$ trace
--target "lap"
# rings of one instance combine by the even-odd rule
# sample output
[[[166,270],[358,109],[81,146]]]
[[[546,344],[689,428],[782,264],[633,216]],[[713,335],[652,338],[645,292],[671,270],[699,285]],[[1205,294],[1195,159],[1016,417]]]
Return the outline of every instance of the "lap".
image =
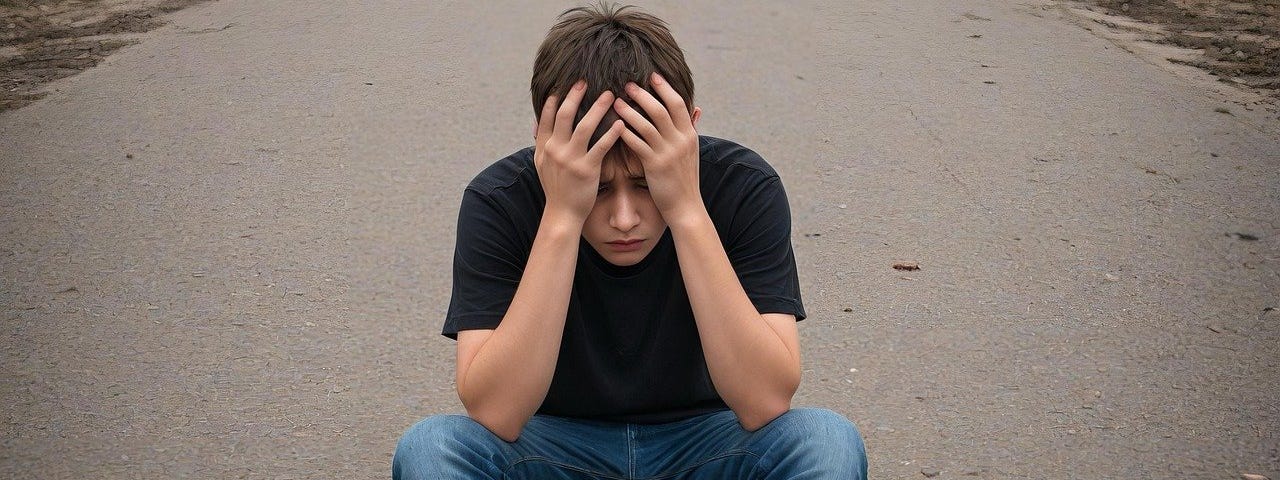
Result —
[[[755,432],[744,431],[731,411],[716,412],[668,424],[644,425],[589,421],[537,415],[526,425],[517,442],[505,442],[471,419],[460,415],[431,416],[407,431],[398,446],[392,472],[398,478],[520,478],[609,479],[746,478],[792,478],[788,472],[851,468],[865,472],[865,453],[856,428],[839,414],[823,409],[793,409]],[[842,474],[839,478],[861,478]]]
[[[858,476],[836,472],[865,471],[865,452],[861,437],[855,426],[840,414],[824,409],[799,408],[791,410],[754,432],[743,429],[732,412],[724,411],[669,424],[640,427],[640,439],[650,435],[653,441],[637,443],[648,451],[636,456],[647,460],[637,467],[637,478],[795,478],[799,471],[827,472],[835,476],[816,476],[811,478],[862,478]]]

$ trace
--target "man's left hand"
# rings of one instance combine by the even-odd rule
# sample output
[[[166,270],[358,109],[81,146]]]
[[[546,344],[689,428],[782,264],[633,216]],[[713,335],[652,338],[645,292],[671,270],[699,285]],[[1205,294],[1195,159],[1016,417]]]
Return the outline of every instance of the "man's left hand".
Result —
[[[699,166],[699,140],[690,111],[682,97],[656,72],[651,75],[650,83],[662,101],[633,83],[626,84],[626,94],[651,118],[652,123],[621,98],[614,101],[614,109],[623,120],[635,130],[623,129],[621,137],[625,144],[641,161],[650,193],[661,214],[668,224],[675,224],[692,215],[706,215],[700,191]]]

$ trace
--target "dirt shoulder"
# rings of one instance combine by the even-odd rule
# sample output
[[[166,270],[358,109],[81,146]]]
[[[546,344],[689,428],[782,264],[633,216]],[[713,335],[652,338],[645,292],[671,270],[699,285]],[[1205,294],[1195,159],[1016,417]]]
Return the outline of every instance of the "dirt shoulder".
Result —
[[[163,15],[207,0],[0,0],[0,111],[22,107],[45,96],[40,89],[45,83],[72,75],[96,65],[114,50],[136,42],[135,35],[164,25]]]
[[[1088,3],[1108,14],[1136,20],[1139,25],[1100,21],[1108,26],[1140,33],[1144,40],[1198,51],[1198,55],[1188,58],[1169,58],[1173,62],[1195,66],[1210,72],[1221,81],[1259,89],[1272,98],[1280,98],[1280,0],[1256,0],[1245,2],[1218,0],[1093,0]]]

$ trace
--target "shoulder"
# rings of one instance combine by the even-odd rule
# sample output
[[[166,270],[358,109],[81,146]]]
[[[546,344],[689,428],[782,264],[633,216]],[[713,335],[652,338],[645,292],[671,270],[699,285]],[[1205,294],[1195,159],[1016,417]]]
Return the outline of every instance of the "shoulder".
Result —
[[[466,189],[485,196],[490,196],[513,187],[521,189],[540,185],[533,162],[533,147],[527,147],[511,154],[489,165],[476,175],[469,183]]]
[[[707,175],[729,181],[760,182],[779,178],[778,174],[770,164],[757,153],[749,148],[732,141],[708,136],[699,136],[701,169]]]

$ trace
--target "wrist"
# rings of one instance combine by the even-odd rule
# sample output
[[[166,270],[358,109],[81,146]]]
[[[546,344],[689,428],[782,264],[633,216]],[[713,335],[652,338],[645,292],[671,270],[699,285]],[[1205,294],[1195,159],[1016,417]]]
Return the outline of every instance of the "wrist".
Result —
[[[545,233],[550,235],[570,237],[576,237],[580,236],[585,222],[586,216],[565,209],[553,208],[549,206],[544,211],[539,224],[539,234]]]
[[[712,223],[705,206],[700,198],[695,202],[686,202],[678,208],[673,208],[661,213],[664,219],[673,232],[698,228]]]

